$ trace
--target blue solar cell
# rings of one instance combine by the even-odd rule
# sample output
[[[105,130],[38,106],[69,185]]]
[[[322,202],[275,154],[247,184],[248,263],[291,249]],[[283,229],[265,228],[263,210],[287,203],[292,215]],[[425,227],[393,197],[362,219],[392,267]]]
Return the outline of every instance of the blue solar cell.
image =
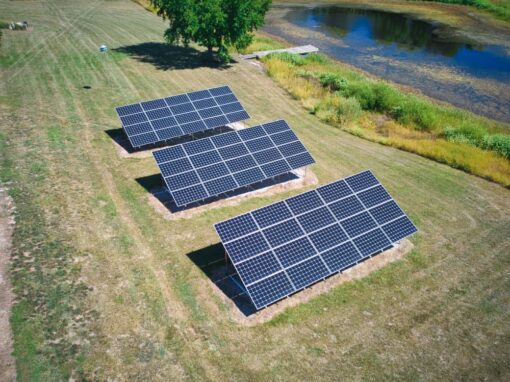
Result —
[[[336,200],[341,199],[353,193],[352,192],[345,182],[346,181],[341,180],[318,188],[317,190],[326,203],[330,203]]]
[[[294,132],[290,130],[271,135],[271,138],[273,142],[277,145],[281,145],[293,142],[298,141],[298,139]]]
[[[157,133],[160,139],[160,140],[164,140],[171,139],[179,137],[183,135],[182,131],[178,126],[174,126],[166,129],[158,130],[157,129]]]
[[[222,86],[220,87],[209,89],[209,93],[210,92],[212,96],[218,96],[227,94],[232,93],[231,89],[227,86]]]
[[[189,171],[193,168],[190,162],[187,158],[183,158],[169,162],[164,163],[160,165],[161,172],[164,177],[175,175],[180,173]]]
[[[262,165],[261,167],[265,175],[269,178],[284,174],[290,172],[291,168],[290,168],[285,160],[280,160],[278,161],[277,161]]]
[[[228,169],[224,163],[216,163],[216,164],[198,169],[197,168],[197,172],[202,180],[203,182],[213,179],[228,175],[229,174],[229,170]]]
[[[353,195],[346,198],[335,202],[330,204],[329,206],[335,216],[339,221],[353,215],[364,210],[365,209],[356,197],[357,196]]]
[[[207,129],[207,126],[201,121],[195,121],[193,122],[181,125],[181,127],[182,131],[186,134],[193,134]]]
[[[215,107],[211,108],[200,110],[198,112],[201,118],[205,119],[214,117],[218,116],[223,115],[223,114],[222,110],[218,107]]]
[[[221,156],[224,160],[228,160],[228,159],[240,157],[249,153],[245,146],[241,143],[242,144],[238,144],[221,148],[219,149],[218,150]]]
[[[418,231],[416,228],[406,215],[403,217],[398,219],[385,225],[382,227],[384,231],[392,241],[396,242]]]
[[[230,104],[222,105],[221,108],[222,110],[225,114],[235,112],[244,110],[242,106],[239,102],[235,102]]]
[[[186,156],[186,154],[182,146],[175,146],[153,152],[153,156],[154,156],[158,164],[168,161],[178,159]]]
[[[375,187],[365,191],[358,193],[358,197],[367,208],[370,208],[378,204],[382,203],[391,199],[390,195],[389,195],[381,185]]]
[[[308,152],[296,155],[286,158],[288,162],[291,167],[296,169],[302,167],[316,163],[311,155]]]
[[[166,108],[166,103],[164,99],[157,99],[153,100],[142,102],[141,103],[142,108],[146,111],[162,108]]]
[[[244,129],[238,131],[238,135],[244,140],[248,140],[266,136],[266,134],[263,128],[259,125],[260,126],[255,126],[250,128]]]
[[[190,102],[182,104],[169,107],[173,114],[176,115],[188,113],[195,111],[194,107],[193,106]]]
[[[299,239],[274,249],[274,251],[281,263],[285,268],[308,258],[316,255],[317,252],[312,245],[309,239],[305,237]]]
[[[371,214],[377,222],[380,225],[384,224],[399,217],[404,215],[403,211],[402,211],[394,201],[390,201],[388,202],[373,208],[370,211]]]
[[[245,284],[248,285],[254,282],[270,275],[278,272],[282,270],[282,269],[273,253],[267,252],[238,264],[236,266],[237,271],[244,281]]]
[[[156,130],[164,129],[175,126],[177,127],[178,124],[176,120],[172,117],[166,117],[168,118],[164,118],[156,120],[151,121],[153,128]]]
[[[230,170],[232,172],[236,172],[258,166],[254,160],[251,155],[247,155],[241,157],[229,160],[225,162],[227,166]]]
[[[229,175],[224,177],[212,180],[204,183],[204,185],[210,195],[213,196],[218,195],[237,188],[237,185],[233,177]]]
[[[254,220],[250,214],[244,214],[220,223],[216,224],[215,227],[220,237],[223,242],[227,242],[235,239],[242,236],[249,234],[258,230],[258,228]]]
[[[263,137],[255,139],[246,141],[245,143],[249,150],[252,152],[260,151],[275,147],[274,146],[274,145],[268,137]]]
[[[191,187],[176,191],[172,193],[172,196],[177,205],[181,206],[189,204],[195,202],[195,201],[204,199],[208,196],[205,189],[202,185],[198,184]]]
[[[201,139],[199,140],[185,143],[183,146],[185,150],[188,155],[192,155],[205,152],[205,151],[214,150],[215,148],[210,139]]]
[[[381,230],[379,228],[364,234],[360,237],[353,239],[354,243],[361,253],[362,257],[367,257],[382,251],[382,250],[391,246],[390,242]]]
[[[257,163],[261,165],[267,163],[282,159],[282,155],[280,153],[276,148],[271,148],[273,149],[268,149],[266,150],[253,153],[253,156],[257,162]]]
[[[193,111],[193,112],[182,114],[176,115],[175,118],[178,123],[182,124],[191,122],[196,121],[201,119],[199,114],[197,112]]]
[[[220,105],[222,105],[238,101],[236,97],[232,94],[228,94],[224,95],[215,97],[216,102]]]
[[[188,97],[193,101],[200,100],[206,98],[210,98],[211,96],[211,95],[208,90],[199,90],[201,91],[197,91],[188,93]]]
[[[218,106],[217,105],[213,98],[207,98],[205,99],[204,99],[192,102],[196,110],[204,109],[214,107]]]
[[[354,175],[345,179],[345,180],[353,190],[355,192],[357,192],[365,189],[375,185],[379,183],[378,181],[370,171],[364,171],[364,172]]]
[[[151,120],[158,119],[167,117],[172,116],[172,114],[170,110],[166,107],[162,108],[149,111],[146,112],[146,114],[150,121]]]
[[[218,127],[223,126],[229,123],[228,119],[224,116],[216,116],[218,117],[209,118],[204,120],[205,123],[208,129],[209,128],[210,129]]]
[[[266,178],[265,176],[259,168],[250,168],[252,169],[245,170],[241,172],[239,172],[233,175],[235,179],[240,187],[252,184],[254,184]]]
[[[264,235],[267,239],[271,246],[274,247],[297,238],[304,235],[304,233],[295,220],[288,220],[273,226],[271,226],[263,230]]]
[[[131,144],[135,147],[139,147],[147,145],[152,144],[158,141],[158,138],[155,133],[151,132],[152,133],[147,133],[136,135],[129,137]]]
[[[273,134],[288,130],[290,130],[290,128],[286,121],[282,120],[278,120],[278,121],[269,122],[262,125],[267,134]]]
[[[234,132],[230,132],[214,136],[211,138],[213,142],[216,147],[222,147],[242,142],[238,135]]]
[[[126,126],[140,123],[149,121],[144,113],[136,113],[138,114],[133,114],[124,116],[120,116],[123,126]]]
[[[329,211],[327,207],[323,207],[311,211],[297,217],[297,219],[304,230],[308,233],[312,232],[331,224],[336,221],[333,215]]]
[[[126,116],[124,115],[139,113],[143,111],[142,107],[138,103],[136,104],[128,105],[115,108],[119,116]]]
[[[257,232],[241,238],[237,240],[229,242],[224,245],[233,263],[235,264],[248,258],[267,251],[270,249],[266,241],[260,232]]]
[[[284,202],[279,202],[256,210],[252,212],[252,214],[258,224],[262,228],[264,228],[292,217],[292,214]]]
[[[146,123],[142,123],[125,127],[125,129],[129,136],[151,132],[153,132],[152,126],[148,122]]]
[[[249,114],[245,111],[238,111],[240,112],[235,112],[227,114],[226,115],[226,116],[229,121],[229,123],[232,123],[248,119],[250,118]]]
[[[278,147],[283,156],[287,157],[301,153],[308,151],[306,149],[301,142],[298,141],[287,144]]]
[[[317,231],[309,235],[310,239],[319,252],[324,251],[348,239],[346,235],[342,229],[338,224],[334,224],[319,231]]]
[[[285,297],[292,293],[293,288],[286,275],[282,272],[249,286],[248,291],[256,308],[260,309]]]
[[[202,167],[219,162],[221,162],[221,159],[218,153],[214,150],[215,151],[208,151],[200,154],[196,154],[190,157],[191,162],[192,162],[195,167]]]
[[[168,97],[165,98],[166,103],[170,106],[172,106],[185,103],[189,103],[190,101],[186,94],[182,94],[180,95],[179,95]]]
[[[362,213],[346,219],[341,222],[341,224],[351,238],[362,234],[377,226],[375,222],[367,212],[362,212]]]
[[[352,243],[349,241],[345,243],[338,246],[327,251],[322,253],[321,256],[325,262],[332,272],[338,272],[359,262],[362,258],[355,247]]]
[[[328,276],[329,272],[322,261],[319,256],[317,256],[312,258],[285,270],[291,279],[296,289],[297,290],[301,289],[318,281]]]
[[[301,214],[321,206],[324,205],[314,189],[311,191],[307,192],[288,199],[287,199],[286,203],[290,208],[293,213],[297,215]]]
[[[171,191],[191,186],[195,184],[200,183],[198,176],[195,171],[191,171],[172,176],[165,177],[165,182],[167,183],[168,187]]]

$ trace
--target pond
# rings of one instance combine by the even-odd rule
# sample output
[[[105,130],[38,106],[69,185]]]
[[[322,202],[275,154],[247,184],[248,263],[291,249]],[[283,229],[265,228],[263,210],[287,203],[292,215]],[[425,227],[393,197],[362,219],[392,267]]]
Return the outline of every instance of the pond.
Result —
[[[440,25],[416,19],[410,15],[366,9],[329,6],[327,7],[289,7],[278,17],[270,17],[264,30],[297,45],[314,44],[323,52],[334,58],[386,79],[415,88],[432,97],[492,118],[510,122],[510,56],[507,48],[496,45],[482,45],[469,41],[463,41],[455,31]]]

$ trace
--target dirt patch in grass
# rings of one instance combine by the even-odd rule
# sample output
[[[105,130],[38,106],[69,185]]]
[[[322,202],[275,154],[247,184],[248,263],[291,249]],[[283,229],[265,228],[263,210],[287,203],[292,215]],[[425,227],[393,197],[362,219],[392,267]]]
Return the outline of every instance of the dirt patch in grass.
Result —
[[[13,202],[7,193],[7,190],[0,185],[0,334],[0,380],[7,382],[16,381],[15,361],[12,355],[13,348],[12,343],[12,333],[9,320],[13,297],[9,276],[11,245],[11,239],[14,228],[15,222],[13,215],[14,207]]]
[[[294,171],[295,179],[290,180],[245,192],[239,194],[228,198],[218,200],[191,208],[178,211],[172,211],[171,201],[159,196],[167,190],[163,187],[158,187],[152,190],[148,196],[149,203],[153,206],[155,210],[168,220],[188,219],[205,212],[209,210],[230,206],[234,206],[238,205],[247,199],[253,197],[267,197],[292,190],[319,184],[317,177],[310,168],[299,169]]]
[[[269,321],[288,308],[296,306],[309,301],[315,297],[327,292],[346,282],[363,278],[367,276],[371,273],[382,268],[388,264],[401,259],[413,249],[413,245],[409,240],[404,239],[393,248],[371,258],[329,278],[297,293],[250,316],[246,317],[235,305],[232,301],[225,297],[224,293],[215,285],[214,288],[215,292],[231,310],[230,317],[236,323],[247,326],[251,326],[261,324]]]

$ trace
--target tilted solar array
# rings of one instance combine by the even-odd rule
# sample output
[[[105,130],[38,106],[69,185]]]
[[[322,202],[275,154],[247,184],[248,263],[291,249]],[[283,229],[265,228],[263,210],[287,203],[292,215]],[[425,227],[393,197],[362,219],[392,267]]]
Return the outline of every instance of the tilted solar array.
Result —
[[[396,242],[418,231],[413,224],[371,172],[367,171],[352,176],[222,222],[214,226],[256,309],[261,309],[318,281],[358,263],[393,246]]]
[[[156,151],[153,154],[160,169],[166,185],[176,204],[181,206],[196,202],[250,185],[291,171],[312,164],[314,160],[300,141],[284,120],[279,120],[272,122],[193,141]]]
[[[214,88],[187,93],[118,107],[116,109],[125,131],[133,147],[140,147],[223,126],[227,124],[244,120],[250,117],[228,86]]]

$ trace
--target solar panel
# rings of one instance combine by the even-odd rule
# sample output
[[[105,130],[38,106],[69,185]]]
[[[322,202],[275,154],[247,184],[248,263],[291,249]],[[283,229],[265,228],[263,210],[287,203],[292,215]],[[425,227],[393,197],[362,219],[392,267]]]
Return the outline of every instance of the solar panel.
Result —
[[[160,169],[166,185],[176,204],[182,206],[241,188],[313,163],[314,160],[285,121],[280,120],[238,131],[234,131],[182,144],[156,151],[153,154]],[[285,148],[290,145],[300,148],[289,154],[284,154]]]
[[[392,247],[395,243],[417,231],[414,225],[375,177],[370,170],[360,173],[290,198],[216,224],[215,228],[230,259],[256,308],[261,309],[312,284]]]
[[[250,117],[228,86],[219,87],[203,90],[117,107],[116,110],[130,142],[133,147],[139,147],[152,144],[222,126],[227,124],[244,120]]]

